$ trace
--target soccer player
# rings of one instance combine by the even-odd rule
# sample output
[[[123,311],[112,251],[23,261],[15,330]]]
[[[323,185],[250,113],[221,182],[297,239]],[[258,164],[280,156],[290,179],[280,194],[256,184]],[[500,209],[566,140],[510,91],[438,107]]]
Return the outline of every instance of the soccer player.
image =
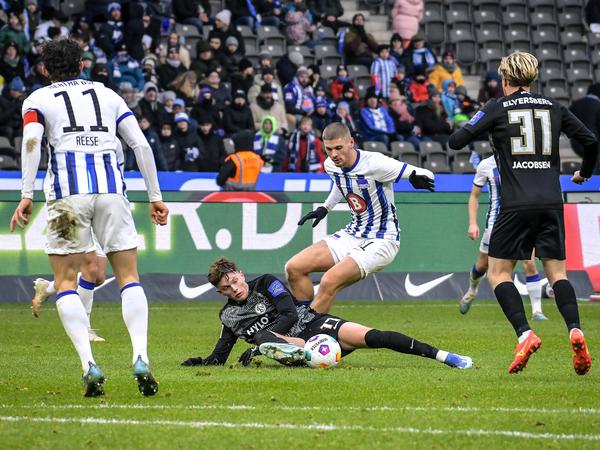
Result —
[[[401,179],[408,179],[415,188],[434,191],[434,176],[432,172],[396,160],[379,153],[358,150],[347,126],[341,123],[332,123],[325,128],[322,135],[327,155],[325,170],[334,182],[333,188],[323,205],[301,218],[298,225],[304,224],[307,220],[314,219],[314,228],[342,198],[347,202],[352,212],[352,220],[345,228],[299,252],[286,263],[285,272],[293,295],[300,301],[312,300],[311,307],[319,313],[328,313],[337,292],[372,273],[382,269],[394,260],[400,245],[400,230],[394,202],[393,184]],[[313,300],[313,284],[308,275],[313,272],[324,272],[319,289]]]
[[[573,174],[572,181],[581,184],[591,176],[597,155],[598,145],[596,138],[570,111],[555,100],[531,93],[530,88],[538,74],[538,61],[532,54],[517,51],[502,59],[498,71],[501,77],[504,97],[489,101],[464,127],[453,134],[449,142],[450,148],[461,149],[479,136],[489,133],[501,179],[500,190],[500,210],[491,234],[488,254],[489,261],[488,280],[502,309],[519,338],[514,359],[508,369],[509,373],[517,373],[524,369],[531,355],[541,347],[542,341],[531,329],[527,321],[522,300],[512,280],[512,274],[516,261],[530,258],[534,249],[536,256],[542,260],[544,270],[553,289],[557,306],[569,331],[571,347],[574,353],[573,363],[576,374],[585,375],[591,367],[591,359],[581,327],[577,302],[574,290],[567,278],[565,259],[565,234],[563,214],[563,199],[560,184],[559,138],[561,131],[584,147],[584,156],[581,169]]]
[[[162,201],[152,152],[132,113],[120,96],[100,83],[78,79],[82,69],[81,50],[75,41],[67,39],[46,43],[41,57],[51,84],[32,93],[23,103],[22,198],[11,219],[10,230],[26,225],[31,214],[34,183],[40,157],[40,146],[45,137],[50,150],[49,166],[44,185],[48,212],[47,251],[53,271],[59,317],[79,356],[83,371],[84,395],[91,397],[103,395],[105,375],[94,360],[88,336],[88,319],[77,290],[77,274],[83,262],[85,253],[92,245],[92,227],[102,249],[106,252],[121,290],[123,318],[131,338],[133,350],[133,373],[142,395],[154,395],[159,388],[150,371],[147,349],[148,304],[137,270],[137,236],[125,190],[123,176],[117,165],[116,149],[117,131],[134,152],[148,190],[151,217],[155,224],[166,225],[168,209]]]
[[[303,346],[306,340],[317,334],[327,334],[335,338],[340,344],[344,355],[361,348],[386,348],[402,353],[420,356],[436,360],[452,367],[467,369],[472,367],[472,358],[444,351],[395,331],[382,331],[348,321],[332,315],[318,313],[306,305],[298,303],[280,280],[268,274],[247,282],[244,273],[239,270],[234,261],[222,256],[211,264],[208,274],[208,280],[216,287],[218,292],[227,297],[227,302],[219,314],[222,325],[221,333],[213,352],[207,358],[197,357],[189,358],[181,365],[221,365],[226,362],[231,351],[238,338],[255,345],[270,343],[275,355],[270,352],[266,356],[275,357],[279,362],[286,363],[302,362],[304,357]],[[250,348],[241,355],[238,361],[247,366],[253,357],[260,354],[258,348]]]
[[[488,253],[489,241],[493,225],[500,210],[500,199],[499,195],[500,179],[494,156],[490,156],[478,164],[468,204],[469,220],[468,236],[473,240],[479,239],[480,231],[477,221],[478,200],[483,187],[487,184],[489,195],[489,206],[486,218],[486,226],[480,244],[480,250],[478,259],[471,269],[470,276],[470,286],[459,302],[459,309],[462,314],[466,314],[469,310],[472,302],[476,297],[479,285],[488,268]],[[541,298],[542,294],[542,287],[541,278],[537,270],[533,255],[530,260],[522,261],[526,278],[526,285],[531,303],[533,320],[547,320],[547,316],[543,315]]]

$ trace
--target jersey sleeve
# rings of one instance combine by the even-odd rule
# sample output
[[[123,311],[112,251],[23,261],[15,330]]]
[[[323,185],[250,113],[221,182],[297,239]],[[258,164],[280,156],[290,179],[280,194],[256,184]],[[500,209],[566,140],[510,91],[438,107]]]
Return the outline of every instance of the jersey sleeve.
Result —
[[[339,188],[334,184],[331,191],[322,206],[326,208],[329,212],[330,211],[343,199],[343,195]]]
[[[263,289],[260,290],[272,301],[279,314],[278,319],[270,329],[270,331],[282,334],[286,334],[298,320],[298,316],[293,297],[282,282],[272,275],[265,275],[261,281]]]
[[[561,105],[561,131],[565,133],[569,138],[578,141],[582,146],[593,144],[597,141],[593,133],[566,107]]]
[[[23,126],[23,141],[21,153],[22,169],[22,189],[21,194],[22,198],[26,198],[33,199],[35,180],[41,156],[41,145],[45,129],[45,124],[44,115],[33,101],[26,99],[23,104],[22,108]]]
[[[408,179],[413,171],[418,175],[423,175],[433,180],[434,179],[434,175],[431,171],[400,161],[394,159],[378,153],[371,156],[375,163],[373,167],[375,179],[383,183],[390,182],[397,182],[401,179]]]
[[[496,99],[492,99],[479,111],[470,119],[466,125],[453,133],[450,137],[448,144],[449,147],[455,150],[461,149],[480,136],[484,138],[487,131],[491,128],[495,121],[499,111],[500,106]]]
[[[485,172],[486,166],[485,162],[481,162],[477,167],[475,176],[474,177],[473,181],[473,185],[482,188],[484,187],[487,181],[487,176]]]

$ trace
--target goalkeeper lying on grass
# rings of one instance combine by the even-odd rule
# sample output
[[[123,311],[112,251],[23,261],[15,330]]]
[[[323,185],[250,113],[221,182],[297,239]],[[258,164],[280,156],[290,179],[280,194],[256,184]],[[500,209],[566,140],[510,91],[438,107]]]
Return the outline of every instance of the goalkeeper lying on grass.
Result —
[[[339,342],[344,356],[359,348],[386,348],[402,353],[415,355],[437,360],[451,367],[467,369],[472,367],[472,358],[444,351],[395,331],[382,331],[351,322],[329,314],[319,314],[307,306],[296,302],[283,283],[272,275],[266,274],[246,283],[245,275],[237,268],[234,261],[221,257],[210,266],[208,280],[229,300],[219,313],[222,324],[221,335],[212,353],[206,358],[196,357],[190,358],[183,362],[183,366],[208,365],[221,365],[225,363],[236,341],[240,338],[251,344],[261,346],[266,355],[284,364],[302,364],[304,357],[303,347],[306,340],[317,334],[328,334]],[[249,365],[253,357],[261,354],[257,346],[245,351],[238,360],[245,366]]]

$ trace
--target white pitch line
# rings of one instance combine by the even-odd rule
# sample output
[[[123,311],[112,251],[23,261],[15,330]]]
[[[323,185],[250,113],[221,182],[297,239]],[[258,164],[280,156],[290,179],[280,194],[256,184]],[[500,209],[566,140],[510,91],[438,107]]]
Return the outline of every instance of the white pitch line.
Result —
[[[262,406],[248,405],[159,405],[137,404],[92,404],[88,405],[78,404],[51,404],[40,403],[23,405],[13,404],[0,404],[0,409],[25,409],[60,410],[108,410],[112,409],[167,410],[258,410],[264,409],[288,411],[360,411],[370,412],[387,411],[396,412],[409,411],[418,412],[441,411],[445,412],[514,413],[555,414],[576,414],[593,415],[600,414],[600,408],[561,408],[557,409],[520,407],[464,407],[460,406],[452,407],[432,407],[410,406],[397,407],[383,406],[367,406],[363,407],[351,406],[324,407],[320,406],[301,406],[267,405]]]
[[[296,431],[314,430],[323,431],[350,431],[388,433],[444,435],[451,434],[473,436],[496,436],[548,440],[591,441],[600,441],[600,435],[592,434],[571,434],[539,433],[505,430],[468,429],[462,430],[403,427],[377,427],[357,425],[307,424],[244,422],[187,421],[161,420],[138,420],[88,417],[84,418],[29,417],[25,416],[0,416],[0,421],[7,422],[30,422],[43,423],[117,425],[154,426],[166,426],[202,429],[213,428],[284,429]]]

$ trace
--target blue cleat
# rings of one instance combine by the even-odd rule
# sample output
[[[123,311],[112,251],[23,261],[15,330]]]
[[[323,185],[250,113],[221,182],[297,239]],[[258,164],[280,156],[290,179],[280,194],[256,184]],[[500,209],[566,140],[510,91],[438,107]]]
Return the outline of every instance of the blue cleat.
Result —
[[[473,364],[472,360],[469,356],[464,356],[452,353],[448,353],[447,357],[445,359],[443,363],[451,367],[462,369],[467,369],[472,368]]]
[[[103,384],[105,380],[105,376],[101,369],[95,364],[89,362],[89,368],[87,373],[82,376],[82,381],[85,389],[84,394],[85,397],[96,397],[104,395],[104,389]]]
[[[549,319],[541,312],[536,312],[532,314],[532,320],[537,321],[545,321]]]
[[[282,364],[287,365],[298,365],[304,363],[305,359],[304,352],[304,348],[296,345],[283,343],[264,343],[259,346],[260,353],[267,357],[273,359]]]
[[[141,356],[139,356],[135,363],[133,367],[133,375],[137,382],[140,393],[145,396],[151,396],[155,395],[158,391],[158,384],[157,382],[151,373],[148,364],[141,359]]]

